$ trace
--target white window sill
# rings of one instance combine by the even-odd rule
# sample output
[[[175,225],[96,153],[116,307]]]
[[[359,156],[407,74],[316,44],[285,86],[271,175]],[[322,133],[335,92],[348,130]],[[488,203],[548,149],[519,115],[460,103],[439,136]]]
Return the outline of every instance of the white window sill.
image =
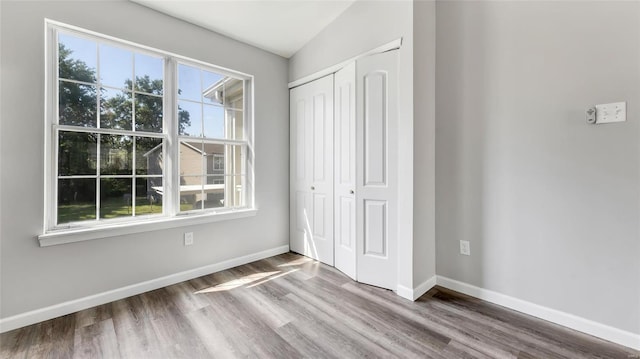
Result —
[[[134,223],[125,223],[114,225],[54,230],[38,236],[38,240],[41,247],[77,242],[96,239],[132,234],[201,224],[256,216],[258,209],[240,209],[227,212],[219,213],[210,213],[198,215],[191,215],[160,219]]]

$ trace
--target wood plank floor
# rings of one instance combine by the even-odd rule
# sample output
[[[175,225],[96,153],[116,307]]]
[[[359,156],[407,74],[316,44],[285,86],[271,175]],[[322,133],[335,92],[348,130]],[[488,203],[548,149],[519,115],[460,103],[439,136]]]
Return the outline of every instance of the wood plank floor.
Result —
[[[355,283],[335,269],[300,256],[288,253],[121,300],[2,334],[0,338],[0,358],[337,358],[593,358],[640,358],[640,353],[593,337],[438,287],[411,303],[390,291]]]

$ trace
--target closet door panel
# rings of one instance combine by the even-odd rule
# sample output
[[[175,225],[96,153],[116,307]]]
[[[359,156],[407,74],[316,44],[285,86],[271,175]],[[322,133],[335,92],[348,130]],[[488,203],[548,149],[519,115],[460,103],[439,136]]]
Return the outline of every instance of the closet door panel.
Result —
[[[387,224],[389,220],[387,212],[387,201],[381,200],[370,200],[364,200],[363,207],[363,236],[364,242],[363,253],[367,256],[376,256],[382,259],[386,259],[388,255],[388,239]]]
[[[325,183],[327,179],[327,175],[326,171],[328,163],[326,156],[327,149],[325,146],[332,143],[332,139],[329,139],[328,136],[333,136],[333,133],[326,133],[328,120],[333,120],[327,118],[326,109],[327,100],[324,93],[314,96],[312,114],[313,124],[313,155],[312,159],[313,169],[313,182],[318,184]]]
[[[356,76],[355,61],[336,73],[335,78],[334,102],[335,124],[335,206],[335,267],[353,279],[357,279],[356,266],[356,195],[355,191],[356,185],[356,98],[355,94],[356,88],[355,80]]]
[[[333,220],[333,76],[328,76],[290,90],[291,144],[291,155],[290,159],[291,169],[291,233],[290,244],[291,250],[330,265],[334,265]]]
[[[295,160],[296,176],[297,174],[296,181],[303,182],[306,180],[305,162],[306,160],[305,156],[306,152],[305,144],[307,135],[305,133],[306,126],[305,125],[304,120],[295,121],[295,127],[290,128],[295,135],[291,140],[296,144],[291,148],[295,148],[295,152],[293,152]],[[304,100],[299,100],[294,104],[296,113],[296,118],[300,119],[305,119],[305,106],[306,104]]]
[[[374,71],[363,76],[363,107],[364,114],[363,118],[364,134],[363,138],[364,152],[364,181],[366,186],[386,186],[387,165],[387,151],[388,115],[386,110],[387,104],[387,71]]]
[[[397,285],[397,230],[398,226],[397,207],[398,188],[397,183],[397,124],[398,120],[397,99],[397,50],[366,57],[357,61],[357,114],[356,129],[357,145],[356,220],[357,256],[356,260],[358,281],[385,288],[395,290]]]
[[[308,139],[306,120],[307,116],[306,113],[309,105],[307,100],[299,90],[295,89],[290,92],[290,129],[291,133],[290,144],[291,151],[290,158],[290,249],[295,252],[302,254],[310,253],[307,238],[311,235],[310,206],[310,193],[308,189],[309,185],[308,170],[306,166],[308,153],[307,147]]]

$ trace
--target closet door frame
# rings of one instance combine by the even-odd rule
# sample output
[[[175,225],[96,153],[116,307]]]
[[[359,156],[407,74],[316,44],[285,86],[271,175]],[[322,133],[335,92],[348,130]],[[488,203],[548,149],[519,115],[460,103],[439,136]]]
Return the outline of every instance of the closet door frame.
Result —
[[[356,253],[354,260],[345,267],[356,266],[356,270],[350,269],[344,269],[345,265],[341,266],[338,259],[339,255],[335,254],[334,255],[334,266],[342,271],[352,278],[361,282],[381,286],[396,291],[397,294],[409,299],[412,295],[407,295],[407,291],[411,292],[413,290],[400,284],[411,280],[411,277],[405,277],[409,274],[406,270],[407,266],[411,266],[412,261],[411,257],[404,258],[399,258],[400,253],[412,253],[411,248],[406,247],[408,244],[407,239],[402,241],[402,251],[399,243],[400,226],[411,228],[411,220],[407,224],[400,216],[400,208],[397,202],[401,195],[405,197],[412,191],[412,186],[400,187],[400,182],[404,183],[407,181],[395,181],[395,203],[386,203],[390,206],[384,208],[386,212],[385,216],[392,217],[395,224],[385,230],[385,236],[396,241],[395,246],[388,251],[382,257],[390,255],[395,259],[395,267],[388,271],[393,274],[386,277],[393,277],[393,280],[387,280],[384,285],[374,284],[358,275],[358,256],[364,254],[366,251],[363,244],[366,239],[360,236],[359,232],[364,232],[362,225],[366,217],[358,218],[358,215],[362,215],[366,204],[368,206],[371,214],[376,200],[385,201],[381,199],[370,198],[368,203],[365,203],[358,192],[366,186],[358,182],[352,198],[356,201],[356,225],[353,230],[345,229],[346,233],[350,231],[356,236],[357,244],[355,249]],[[300,86],[307,84],[325,76],[336,76],[341,70],[350,66],[357,66],[356,61],[362,59],[371,55],[382,54],[389,51],[400,49],[402,44],[402,38],[393,41],[344,61],[340,63],[289,83],[289,88],[294,89]],[[341,216],[340,201],[338,194],[338,185],[337,180],[334,182],[333,205],[333,215],[334,229],[333,233],[334,243],[334,253],[337,253],[340,245],[342,245],[339,231],[344,230],[339,226],[340,216]],[[399,148],[394,148],[392,152],[388,154],[387,165],[393,165],[393,161],[403,161],[399,156]],[[291,186],[295,184],[294,177],[295,168],[293,159],[295,148],[293,133],[294,129],[293,124],[291,130],[292,136],[291,149],[292,155],[291,164],[292,162],[291,171],[292,175]],[[401,98],[396,98],[396,106],[395,115],[399,122],[406,123],[406,121],[399,121],[400,112],[399,107],[401,102]],[[335,146],[332,155],[334,162],[334,166],[339,166],[338,154]],[[294,196],[294,191],[292,188],[291,195],[291,212],[295,210],[296,203]],[[336,114],[334,129],[335,135],[334,139],[338,139],[338,119]],[[296,224],[292,215],[291,222],[291,231],[293,239],[294,228]],[[295,252],[302,253],[294,247],[296,247],[292,242],[291,249]],[[399,52],[394,52],[398,54],[396,66],[401,62]],[[395,138],[396,146],[400,146],[400,138]],[[400,84],[395,82],[396,87],[395,90],[397,95]],[[339,175],[339,170],[334,167],[334,175]],[[396,129],[396,136],[405,130]],[[396,79],[393,81],[399,81],[399,73],[396,73]],[[338,101],[336,96],[334,89],[334,101]],[[389,173],[389,176],[397,175],[397,173]],[[360,181],[357,174],[355,180]],[[357,111],[362,111],[362,108],[357,108]],[[373,190],[375,186],[369,186]],[[356,140],[356,147],[359,145]],[[291,106],[293,112],[293,102]],[[406,229],[401,232],[406,233]],[[406,213],[404,209],[401,212]],[[368,254],[371,256],[371,250]],[[413,143],[413,139],[409,140]],[[396,168],[393,172],[397,172]]]

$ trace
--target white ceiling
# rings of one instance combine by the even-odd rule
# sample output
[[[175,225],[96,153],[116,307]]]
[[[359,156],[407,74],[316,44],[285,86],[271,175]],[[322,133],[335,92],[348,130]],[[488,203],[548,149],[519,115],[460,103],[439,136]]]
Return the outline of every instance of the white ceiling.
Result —
[[[292,55],[349,7],[356,0],[199,0],[130,0],[142,5],[235,39],[287,58]]]

